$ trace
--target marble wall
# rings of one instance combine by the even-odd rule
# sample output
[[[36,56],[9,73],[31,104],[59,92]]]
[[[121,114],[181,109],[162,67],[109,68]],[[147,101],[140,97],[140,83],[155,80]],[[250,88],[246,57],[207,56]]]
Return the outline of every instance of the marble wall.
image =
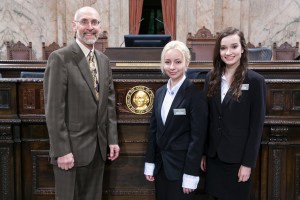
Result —
[[[60,46],[65,42],[68,44],[72,42],[74,34],[72,31],[71,24],[75,11],[82,6],[91,6],[97,9],[101,16],[101,28],[108,32],[108,45],[111,47],[119,47],[123,41],[123,35],[129,33],[129,0],[1,0],[0,9],[0,59],[7,59],[5,42],[9,41],[13,43],[20,41],[25,44],[32,42],[33,50],[33,59],[38,60],[42,59],[42,42],[46,42],[46,46],[56,41]],[[286,41],[294,46],[300,39],[300,0],[187,0],[177,0],[177,40],[186,41],[186,37],[188,32],[195,34],[199,28],[204,26],[210,30],[214,34],[219,31],[228,26],[234,26],[244,31],[247,40],[256,45],[260,42],[263,46],[272,47],[273,41],[280,45]]]
[[[186,40],[186,32],[196,33],[199,28],[203,26],[211,30],[213,34],[228,26],[234,26],[242,30],[245,34],[246,40],[257,46],[259,42],[265,47],[272,47],[273,43],[281,44],[286,41],[295,47],[297,41],[300,42],[300,0],[215,0],[211,1],[207,0],[189,0],[187,5],[185,0],[177,0],[178,7],[184,9],[177,9],[177,26],[179,33],[177,39]]]

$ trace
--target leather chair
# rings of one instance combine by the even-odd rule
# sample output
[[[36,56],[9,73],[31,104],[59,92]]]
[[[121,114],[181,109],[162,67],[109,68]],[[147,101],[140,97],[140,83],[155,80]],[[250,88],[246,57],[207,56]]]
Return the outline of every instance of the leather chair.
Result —
[[[20,74],[20,78],[44,78],[44,72],[34,72],[22,71]]]
[[[255,47],[255,45],[254,45],[250,42],[247,43],[247,48],[260,48],[262,47],[261,43],[258,43],[258,45],[259,46]]]
[[[259,47],[261,48],[248,48],[248,57],[249,61],[270,61],[272,58],[272,49],[264,47]]]
[[[48,46],[45,46],[45,42],[42,42],[42,54],[43,60],[48,60],[49,55],[54,51],[60,48],[63,48],[61,47],[56,43],[54,42]],[[66,46],[66,43],[63,43],[63,47]]]
[[[22,43],[19,40],[16,44],[12,45],[7,40],[6,44],[7,48],[7,59],[10,60],[32,60],[32,44],[30,41],[28,46],[26,46]]]
[[[197,69],[191,69],[189,68],[186,73],[186,77],[190,79],[204,79],[206,78],[206,74],[211,70]]]

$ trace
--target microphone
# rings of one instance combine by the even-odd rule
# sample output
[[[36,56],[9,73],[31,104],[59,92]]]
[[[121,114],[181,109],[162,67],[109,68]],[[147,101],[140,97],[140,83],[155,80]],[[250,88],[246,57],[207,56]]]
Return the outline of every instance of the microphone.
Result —
[[[135,30],[135,29],[137,26],[138,25],[145,19],[143,18],[141,18],[137,24],[130,30],[129,34],[132,34],[132,31]],[[124,39],[120,46],[121,47],[125,41],[125,39]]]
[[[130,30],[129,34],[132,34],[132,31],[136,29],[135,28],[145,19],[143,18],[142,17],[136,25],[135,23],[135,26]]]
[[[164,23],[160,20],[156,18],[154,19],[164,25]]]
[[[167,34],[171,35],[166,26],[166,29],[163,22],[164,21],[158,20],[160,19],[155,18],[155,20],[162,24],[164,27]]]

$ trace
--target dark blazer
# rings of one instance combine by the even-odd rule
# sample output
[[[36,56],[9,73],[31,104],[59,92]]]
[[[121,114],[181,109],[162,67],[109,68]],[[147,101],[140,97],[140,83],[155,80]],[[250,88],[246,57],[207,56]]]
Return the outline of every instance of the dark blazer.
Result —
[[[100,91],[99,95],[100,97],[98,102],[96,99],[92,78],[87,60],[77,43],[74,42],[70,45],[60,49],[52,53],[49,58],[47,64],[44,81],[45,101],[45,110],[47,126],[50,140],[50,151],[51,163],[56,164],[56,158],[65,155],[69,153],[73,153],[75,161],[75,166],[83,166],[89,164],[93,157],[96,149],[97,141],[99,144],[102,157],[105,161],[107,155],[106,154],[108,144],[118,144],[115,104],[115,94],[111,71],[108,58],[103,54],[95,50],[98,68]]]
[[[245,166],[251,167],[255,166],[257,156],[259,151],[265,116],[266,104],[266,85],[263,77],[257,73],[251,70],[248,70],[242,87],[242,95],[239,100],[239,102],[233,99],[231,91],[228,91],[222,103],[221,102],[221,87],[211,99],[208,99],[209,115],[209,130],[207,147],[207,155],[213,157],[217,154],[220,159],[221,160],[228,163],[240,163]],[[207,90],[210,73],[206,76],[205,91]]]
[[[205,103],[203,94],[200,91],[190,80],[185,79],[177,93],[172,104],[164,126],[161,116],[161,110],[165,95],[168,87],[165,85],[158,89],[155,96],[154,105],[150,123],[146,156],[146,162],[155,163],[154,176],[158,173],[162,165],[163,165],[166,176],[169,180],[181,180],[184,173],[190,175],[199,176],[200,161],[203,152],[207,126],[207,107]],[[185,110],[186,114],[180,113],[182,114],[175,115],[175,111],[184,111]]]

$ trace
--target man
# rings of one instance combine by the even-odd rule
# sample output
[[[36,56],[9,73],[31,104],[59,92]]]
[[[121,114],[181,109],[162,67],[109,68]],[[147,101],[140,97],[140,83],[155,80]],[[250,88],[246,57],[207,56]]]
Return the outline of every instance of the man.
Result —
[[[57,200],[67,200],[80,199],[85,200],[94,199],[101,200],[102,192],[102,184],[105,161],[108,153],[108,160],[115,160],[119,155],[119,151],[116,118],[115,103],[115,95],[111,70],[109,66],[109,60],[105,55],[94,49],[94,45],[100,33],[100,17],[98,12],[94,8],[88,7],[82,7],[75,14],[72,24],[73,30],[76,34],[76,40],[71,45],[53,52],[49,57],[45,73],[44,83],[45,97],[45,109],[46,119],[50,142],[50,155],[53,166],[55,178],[55,191]],[[109,152],[106,151],[109,145]],[[89,69],[94,66],[93,70]]]

